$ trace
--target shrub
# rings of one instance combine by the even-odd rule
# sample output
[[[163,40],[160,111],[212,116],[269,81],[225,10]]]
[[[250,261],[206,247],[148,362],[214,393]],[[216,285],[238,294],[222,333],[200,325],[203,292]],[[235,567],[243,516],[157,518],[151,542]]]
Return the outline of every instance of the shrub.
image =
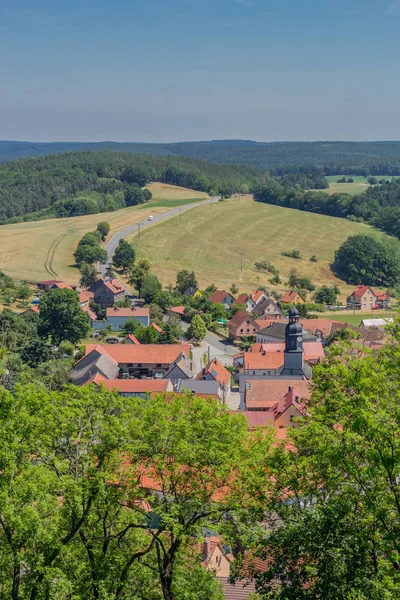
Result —
[[[301,255],[299,250],[292,250],[290,251],[285,251],[281,253],[281,255],[287,257],[295,259],[301,259]]]

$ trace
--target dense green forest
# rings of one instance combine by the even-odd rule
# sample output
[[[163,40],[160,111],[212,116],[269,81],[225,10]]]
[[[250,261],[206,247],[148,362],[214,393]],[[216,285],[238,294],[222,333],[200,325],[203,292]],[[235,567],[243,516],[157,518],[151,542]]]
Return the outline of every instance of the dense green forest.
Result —
[[[206,192],[212,195],[229,195],[235,192],[247,192],[263,179],[263,172],[246,166],[218,165],[195,159],[176,157],[159,157],[141,154],[132,154],[112,151],[90,152],[86,151],[46,157],[26,159],[5,163],[0,166],[0,223],[21,221],[21,220],[71,216],[116,210],[134,203],[133,185],[144,187],[149,181],[158,181]]]
[[[221,140],[217,141],[165,143],[161,144],[100,142],[96,143],[43,143],[0,141],[0,162],[9,161],[18,158],[39,156],[84,150],[101,151],[106,149],[131,153],[143,153],[161,156],[182,156],[201,159],[221,164],[242,164],[265,170],[277,175],[296,172],[308,172],[312,169],[317,173],[328,175],[351,174],[367,176],[372,175],[400,175],[400,142],[393,141],[387,142],[278,142],[268,143],[240,140]]]
[[[284,179],[270,178],[268,182],[255,190],[255,200],[266,203],[327,215],[346,218],[353,221],[366,222],[381,229],[387,233],[400,238],[400,179],[395,179],[391,182],[388,181],[379,185],[369,187],[362,194],[354,196],[344,193],[330,195],[325,192],[305,191],[297,186],[290,185],[284,185]]]

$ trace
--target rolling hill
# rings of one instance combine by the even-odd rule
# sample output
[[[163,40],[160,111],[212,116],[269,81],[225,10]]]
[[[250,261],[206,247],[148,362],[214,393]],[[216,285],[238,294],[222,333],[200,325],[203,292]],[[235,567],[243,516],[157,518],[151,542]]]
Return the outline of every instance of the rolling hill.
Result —
[[[98,151],[107,150],[134,153],[143,153],[161,156],[181,156],[201,159],[216,163],[239,164],[246,165],[269,171],[274,174],[303,171],[312,168],[317,169],[326,174],[395,175],[400,175],[400,141],[358,142],[321,141],[313,142],[258,142],[243,140],[218,140],[210,141],[163,143],[154,143],[80,142],[40,142],[0,141],[0,163],[20,158],[35,157],[84,150]]]
[[[138,256],[149,258],[154,270],[164,284],[174,283],[176,274],[180,269],[194,269],[201,287],[213,283],[221,289],[228,289],[234,282],[244,293],[263,285],[269,290],[283,291],[291,268],[295,268],[300,276],[309,277],[316,286],[337,283],[341,289],[343,301],[352,289],[334,276],[329,266],[334,257],[334,252],[348,236],[361,233],[382,238],[387,236],[365,224],[353,223],[347,220],[254,202],[250,196],[239,199],[232,199],[193,209],[188,213],[151,228],[143,233],[139,243],[135,234],[130,237],[135,246]],[[283,284],[275,287],[269,283],[270,274],[256,272],[254,263],[263,259],[279,269]],[[301,260],[282,257],[281,252],[298,249],[302,256]],[[318,263],[309,262],[311,255],[316,255]],[[393,244],[399,244],[397,240],[391,238]]]

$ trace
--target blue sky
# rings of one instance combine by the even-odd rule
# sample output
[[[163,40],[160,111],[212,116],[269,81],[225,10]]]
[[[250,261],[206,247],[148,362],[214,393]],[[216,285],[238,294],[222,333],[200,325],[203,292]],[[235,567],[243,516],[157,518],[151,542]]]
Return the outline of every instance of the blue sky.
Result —
[[[399,67],[400,45],[400,2],[377,0],[109,0],[0,0],[0,139],[47,141],[62,140],[170,141],[231,138],[264,140],[375,139],[400,139]]]

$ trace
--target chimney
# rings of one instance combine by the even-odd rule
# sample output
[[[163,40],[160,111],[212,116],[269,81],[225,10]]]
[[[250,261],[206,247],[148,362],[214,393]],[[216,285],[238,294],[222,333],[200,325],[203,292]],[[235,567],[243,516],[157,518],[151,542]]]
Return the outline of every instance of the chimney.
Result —
[[[288,387],[288,392],[291,392],[292,390],[291,386]]]
[[[119,310],[119,308],[115,306],[114,309],[114,311],[118,312]]]

